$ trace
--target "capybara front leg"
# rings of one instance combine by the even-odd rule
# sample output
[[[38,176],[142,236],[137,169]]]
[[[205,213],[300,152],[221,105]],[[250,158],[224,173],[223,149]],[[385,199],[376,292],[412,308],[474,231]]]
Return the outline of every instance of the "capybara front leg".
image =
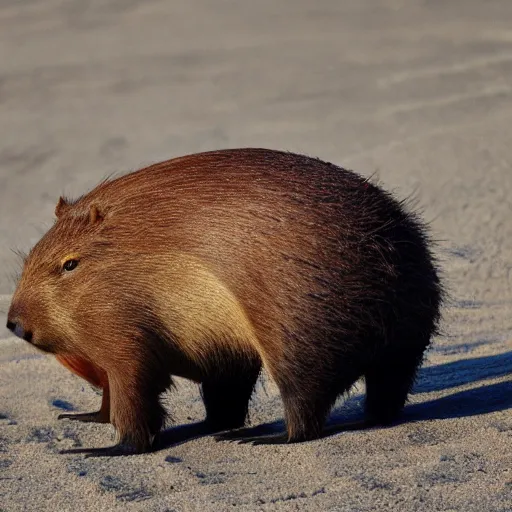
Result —
[[[84,379],[96,388],[101,388],[103,392],[101,410],[87,413],[64,413],[59,415],[57,419],[68,419],[78,421],[89,422],[106,423],[110,422],[110,398],[108,377],[105,371],[82,357],[67,355],[57,355],[56,359],[64,366],[80,377]]]
[[[159,400],[159,391],[151,383],[141,382],[134,372],[127,370],[118,374],[109,374],[110,394],[110,420],[117,432],[117,445],[99,448],[82,448],[67,450],[62,453],[85,453],[89,456],[110,456],[129,455],[151,451],[154,441],[164,422],[165,412]]]
[[[211,433],[239,428],[244,426],[250,400],[257,380],[261,370],[261,364],[259,360],[254,360],[243,364],[229,366],[219,372],[202,383],[202,395],[206,411],[206,422]]]
[[[100,410],[88,413],[63,413],[58,416],[58,419],[66,419],[85,422],[106,423],[110,423],[110,393],[108,379],[103,389],[102,402]]]

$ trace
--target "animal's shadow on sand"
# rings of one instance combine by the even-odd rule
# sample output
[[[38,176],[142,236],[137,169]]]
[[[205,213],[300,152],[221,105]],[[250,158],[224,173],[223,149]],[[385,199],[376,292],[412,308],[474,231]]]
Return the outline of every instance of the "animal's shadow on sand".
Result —
[[[425,393],[442,390],[468,384],[479,381],[498,377],[510,374],[512,375],[512,351],[508,352],[489,356],[461,360],[434,366],[421,368],[419,372],[413,389],[413,393]]]
[[[411,404],[404,409],[404,421],[418,421],[430,419],[444,419],[474,416],[508,409],[512,407],[512,380],[509,380],[489,385],[483,385],[477,388],[458,392],[444,397],[421,403]]]
[[[491,384],[485,384],[473,389],[460,391],[449,395],[424,402],[406,405],[402,416],[398,423],[474,416],[512,408],[512,380]],[[412,394],[433,392],[501,376],[512,373],[512,352],[478,358],[469,359],[423,368],[419,372]],[[326,424],[326,436],[348,431],[364,429],[363,416],[364,396],[360,394],[348,398],[339,406],[334,408]],[[168,429],[162,432],[158,449],[164,448],[208,435],[203,423],[194,423]],[[250,436],[266,435],[284,431],[285,426],[283,419],[255,426],[250,429]]]

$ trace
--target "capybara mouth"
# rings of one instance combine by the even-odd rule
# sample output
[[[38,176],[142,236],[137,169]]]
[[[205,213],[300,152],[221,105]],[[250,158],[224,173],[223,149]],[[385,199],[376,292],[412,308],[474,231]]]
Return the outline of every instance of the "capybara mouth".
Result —
[[[49,353],[55,353],[54,343],[46,341],[42,339],[38,339],[33,330],[28,329],[24,329],[21,323],[16,321],[8,320],[6,326],[13,334],[19,338],[24,340],[32,345],[36,348],[44,352]]]

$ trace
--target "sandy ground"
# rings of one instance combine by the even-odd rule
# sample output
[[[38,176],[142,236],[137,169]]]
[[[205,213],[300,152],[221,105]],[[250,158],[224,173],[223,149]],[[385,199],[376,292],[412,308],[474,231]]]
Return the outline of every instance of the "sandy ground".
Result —
[[[51,223],[58,194],[79,195],[111,172],[131,170],[149,162],[200,150],[242,146],[264,146],[309,153],[369,175],[375,173],[384,185],[402,196],[415,192],[439,243],[438,252],[452,299],[445,309],[443,335],[435,339],[406,411],[406,422],[392,428],[348,433],[301,445],[280,447],[253,447],[199,439],[152,454],[128,458],[92,459],[56,453],[60,448],[110,444],[113,430],[107,426],[57,422],[56,415],[66,409],[86,410],[98,407],[99,396],[58,364],[3,332],[0,342],[0,510],[272,511],[426,511],[503,512],[512,510],[512,148],[512,2],[505,0],[434,1],[430,0],[287,1],[261,0],[145,0],[0,0],[0,309],[7,309],[18,262],[11,249],[27,250]],[[203,411],[197,387],[182,380],[168,402],[178,423],[202,419]],[[283,412],[275,386],[259,387],[251,407],[252,423],[279,421]],[[359,415],[362,385],[333,413],[336,422]]]

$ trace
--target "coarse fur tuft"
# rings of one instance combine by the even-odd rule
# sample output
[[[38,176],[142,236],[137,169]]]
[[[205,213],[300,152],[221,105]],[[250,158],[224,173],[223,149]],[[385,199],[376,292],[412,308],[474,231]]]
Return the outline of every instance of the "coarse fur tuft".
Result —
[[[333,403],[363,375],[367,383],[366,412],[369,424],[386,424],[396,419],[402,409],[425,351],[439,324],[442,290],[426,229],[416,214],[379,187],[359,175],[320,160],[291,153],[261,149],[234,149],[190,155],[168,161],[104,182],[74,202],[61,198],[56,208],[57,221],[29,254],[8,315],[12,327],[21,325],[36,347],[55,354],[64,365],[104,391],[102,407],[98,413],[82,415],[87,421],[110,421],[116,428],[121,441],[139,451],[148,450],[165,421],[165,412],[158,397],[171,386],[174,374],[200,382],[207,415],[206,423],[210,432],[243,427],[254,386],[263,364],[278,385],[284,403],[288,442],[318,438]]]

